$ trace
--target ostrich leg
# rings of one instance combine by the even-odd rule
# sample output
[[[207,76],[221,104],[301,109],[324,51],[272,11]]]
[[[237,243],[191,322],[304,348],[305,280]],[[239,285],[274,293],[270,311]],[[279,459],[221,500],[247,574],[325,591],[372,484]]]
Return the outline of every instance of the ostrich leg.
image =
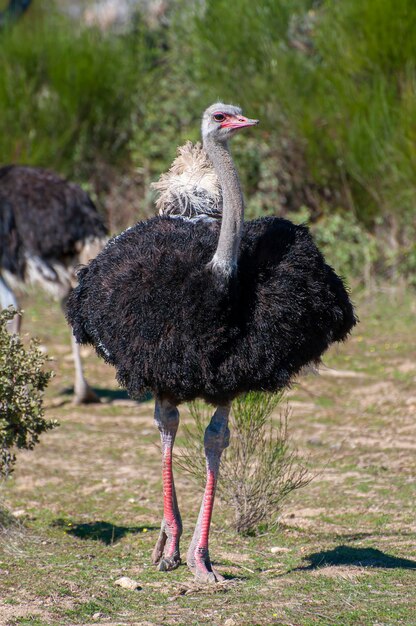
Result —
[[[80,352],[80,346],[77,342],[72,332],[71,333],[71,339],[74,362],[75,370],[74,395],[74,400],[75,404],[97,403],[101,402],[99,398],[89,385],[86,380],[84,375]]]
[[[0,309],[4,309],[10,306],[17,310],[18,308],[18,303],[15,296],[13,292],[3,277],[0,274]],[[7,327],[8,331],[12,334],[19,334],[20,330],[21,322],[21,315],[15,315],[13,319],[7,323]]]
[[[182,533],[182,523],[177,501],[172,469],[172,453],[179,422],[179,412],[176,406],[171,404],[167,401],[156,399],[155,408],[155,421],[160,431],[162,450],[162,469],[164,504],[164,515],[158,540],[153,551],[152,558],[153,563],[158,565],[159,571],[168,571],[177,568],[180,564],[179,540]]]
[[[101,402],[99,398],[87,383],[84,375],[80,351],[80,346],[77,342],[72,332],[71,333],[71,343],[75,370],[74,393],[74,404],[98,403]],[[61,304],[62,309],[65,314],[68,295],[66,297],[62,299]]]
[[[223,451],[229,444],[229,436],[228,419],[231,406],[218,406],[205,432],[204,442],[207,470],[207,478],[205,491],[195,531],[187,555],[187,564],[198,580],[205,582],[217,582],[223,580],[222,576],[213,569],[210,561],[208,545],[209,532],[212,514],[221,456]]]

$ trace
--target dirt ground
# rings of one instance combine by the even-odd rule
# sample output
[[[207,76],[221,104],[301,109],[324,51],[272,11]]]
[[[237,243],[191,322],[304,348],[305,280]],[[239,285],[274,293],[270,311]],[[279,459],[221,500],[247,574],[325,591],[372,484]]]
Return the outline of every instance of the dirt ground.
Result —
[[[358,310],[361,322],[348,342],[331,350],[319,375],[300,379],[288,394],[292,443],[307,460],[316,478],[306,487],[293,494],[284,502],[277,530],[262,528],[256,536],[240,537],[231,528],[232,512],[220,501],[214,512],[211,550],[214,561],[227,580],[221,585],[206,587],[195,584],[185,565],[168,574],[157,572],[149,560],[158,532],[162,507],[158,435],[153,423],[152,401],[132,402],[115,382],[113,370],[87,349],[83,351],[88,378],[101,397],[101,404],[77,407],[71,403],[72,371],[69,336],[59,308],[40,297],[26,296],[24,331],[38,336],[50,355],[56,375],[46,394],[47,417],[60,420],[60,427],[45,435],[34,451],[19,453],[15,474],[2,489],[1,497],[20,525],[0,536],[0,624],[41,626],[66,624],[145,625],[151,624],[241,626],[272,624],[302,626],[321,624],[391,626],[416,624],[416,543],[415,496],[416,455],[416,298],[408,294],[380,294],[360,300]],[[178,496],[184,522],[183,550],[189,544],[202,493],[190,476],[182,471],[176,474]],[[113,584],[122,575],[138,581],[141,590],[129,591]],[[181,417],[186,424],[191,418],[185,406]]]

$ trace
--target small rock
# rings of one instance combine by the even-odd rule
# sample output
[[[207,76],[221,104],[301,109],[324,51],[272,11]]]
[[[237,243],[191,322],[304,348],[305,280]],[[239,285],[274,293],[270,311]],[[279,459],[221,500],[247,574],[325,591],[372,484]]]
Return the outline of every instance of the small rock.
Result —
[[[93,614],[92,617],[93,620],[97,620],[101,618],[102,617],[102,613],[101,612],[97,612]]]
[[[308,439],[307,438],[307,443],[313,446],[319,447],[324,445],[323,441],[319,437],[313,436]]]
[[[114,584],[123,588],[130,590],[141,590],[142,588],[140,584],[136,581],[128,577],[124,576],[114,581]]]
[[[237,624],[235,620],[231,618],[225,619],[224,626],[236,626]]]
[[[270,548],[271,553],[275,554],[278,553],[283,553],[291,551],[289,549],[289,548],[277,546],[274,546]]]

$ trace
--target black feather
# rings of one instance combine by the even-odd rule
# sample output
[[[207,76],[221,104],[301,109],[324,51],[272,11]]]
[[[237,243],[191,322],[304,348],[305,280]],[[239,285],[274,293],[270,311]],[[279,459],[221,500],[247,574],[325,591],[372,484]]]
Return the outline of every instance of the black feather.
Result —
[[[104,237],[107,231],[97,210],[89,196],[79,186],[64,179],[50,171],[37,168],[21,166],[7,166],[0,169],[0,267],[8,270],[19,278],[24,279],[27,257],[39,257],[46,265],[50,261],[59,260],[76,255],[76,244],[91,237]]]
[[[221,404],[248,390],[277,390],[289,384],[291,379],[304,365],[318,360],[331,343],[345,339],[356,322],[352,306],[342,281],[328,265],[314,243],[307,228],[279,218],[266,218],[244,223],[237,274],[225,287],[207,267],[217,245],[220,226],[219,222],[193,221],[179,218],[157,217],[137,224],[110,241],[102,252],[79,273],[79,285],[70,295],[67,317],[79,342],[92,344],[104,359],[116,367],[119,380],[135,399],[148,390],[177,403],[199,397],[215,404]]]

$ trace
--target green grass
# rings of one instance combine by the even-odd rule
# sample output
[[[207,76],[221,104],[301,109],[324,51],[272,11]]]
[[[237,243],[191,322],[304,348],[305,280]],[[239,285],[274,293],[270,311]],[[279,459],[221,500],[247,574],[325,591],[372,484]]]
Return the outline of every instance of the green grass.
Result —
[[[137,94],[145,91],[144,80],[150,80],[154,51],[148,50],[143,41],[143,34],[139,28],[129,37],[107,35],[95,28],[84,27],[56,10],[50,0],[33,4],[26,16],[8,32],[2,33],[2,45],[0,51],[0,101],[3,114],[0,121],[0,148],[3,162],[19,162],[53,168],[65,174],[87,180],[99,162],[114,166],[124,166],[128,160],[128,144],[132,137],[134,120],[140,119]]]
[[[131,20],[130,32],[104,32],[71,19],[57,9],[55,0],[38,0],[10,31],[2,33],[0,52],[0,152],[3,163],[18,162],[51,167],[82,182],[104,202],[109,188],[113,193],[108,206],[110,224],[117,227],[149,212],[151,201],[148,184],[171,164],[177,145],[199,137],[199,117],[208,104],[219,99],[240,103],[248,114],[261,118],[259,129],[235,140],[234,148],[247,197],[247,211],[250,216],[285,214],[288,209],[308,209],[323,226],[316,231],[318,241],[331,250],[338,268],[362,281],[363,268],[394,278],[398,272],[414,284],[416,261],[414,213],[414,191],[416,184],[415,68],[416,64],[415,37],[409,35],[416,17],[414,0],[344,0],[335,4],[332,0],[263,0],[261,4],[240,0],[237,8],[225,0],[207,0],[203,4],[177,1],[170,8],[168,22],[151,28],[140,14]],[[123,181],[134,181],[134,201],[123,196]],[[390,237],[379,237],[382,231],[393,235],[394,246]]]
[[[414,610],[416,595],[414,583],[416,564],[414,513],[414,379],[416,375],[412,320],[416,307],[415,299],[408,294],[391,300],[384,296],[361,300],[359,311],[361,322],[348,343],[330,352],[325,359],[330,373],[301,380],[290,394],[292,413],[290,420],[293,441],[303,454],[310,454],[310,464],[317,477],[308,487],[292,495],[283,508],[280,527],[272,531],[264,529],[255,537],[239,537],[229,528],[232,512],[217,502],[213,520],[211,552],[219,570],[228,577],[225,585],[204,588],[194,584],[185,565],[167,575],[159,572],[150,564],[150,555],[157,536],[162,502],[157,429],[153,425],[152,402],[135,404],[118,397],[108,404],[73,407],[63,390],[72,384],[69,338],[61,312],[38,297],[33,303],[26,299],[25,331],[36,332],[54,359],[56,374],[47,393],[47,417],[59,419],[61,427],[45,435],[35,451],[19,453],[15,475],[2,490],[2,497],[13,512],[18,511],[26,529],[22,536],[3,536],[0,546],[0,623],[6,626],[54,626],[98,624],[161,624],[190,626],[234,624],[238,626],[268,625],[325,626],[416,625]],[[199,506],[200,490],[186,475],[177,472],[178,495],[184,522],[183,549],[189,543]],[[98,391],[117,390],[113,371],[91,354],[86,358],[88,377]],[[115,579],[128,575],[139,582],[143,589],[134,593],[114,586]],[[183,409],[183,421],[189,421],[189,414]]]

